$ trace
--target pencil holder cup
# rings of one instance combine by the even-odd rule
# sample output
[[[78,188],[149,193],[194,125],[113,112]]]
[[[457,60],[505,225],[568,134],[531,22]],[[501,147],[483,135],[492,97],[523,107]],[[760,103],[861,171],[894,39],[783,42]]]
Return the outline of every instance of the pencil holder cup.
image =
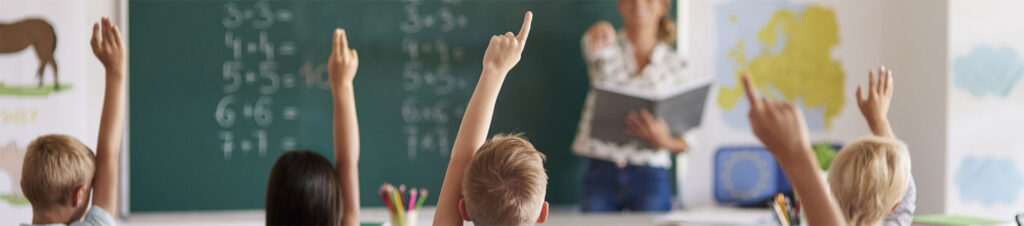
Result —
[[[390,214],[391,226],[417,226],[418,218],[418,210],[411,211],[407,211],[403,213],[399,213],[391,212]]]

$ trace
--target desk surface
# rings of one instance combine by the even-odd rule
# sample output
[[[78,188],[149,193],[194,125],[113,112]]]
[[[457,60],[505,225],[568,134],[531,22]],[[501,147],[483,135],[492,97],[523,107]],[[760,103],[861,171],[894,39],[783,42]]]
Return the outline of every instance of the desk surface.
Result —
[[[703,208],[694,210],[676,211],[669,213],[623,213],[589,214],[567,211],[560,211],[552,212],[546,225],[670,225],[674,222],[681,222],[681,219],[698,220],[700,222],[689,222],[688,225],[723,225],[709,222],[709,220],[725,217],[731,217],[734,223],[737,219],[752,219],[758,216],[768,216],[768,210],[741,210],[730,208]],[[256,210],[247,210],[245,211],[219,211],[207,212],[173,213],[134,214],[120,221],[121,225],[157,226],[168,225],[264,225],[264,212]],[[362,210],[361,220],[365,222],[385,222],[388,218],[386,209],[380,208],[367,208]],[[431,226],[434,209],[425,207],[418,213],[418,226]],[[728,226],[733,223],[723,223]],[[468,221],[465,225],[472,225]]]

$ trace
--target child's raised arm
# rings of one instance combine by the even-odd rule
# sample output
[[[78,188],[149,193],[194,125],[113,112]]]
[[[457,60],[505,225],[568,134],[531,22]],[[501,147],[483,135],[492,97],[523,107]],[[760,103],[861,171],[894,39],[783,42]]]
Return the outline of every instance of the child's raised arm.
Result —
[[[359,225],[360,202],[359,197],[358,163],[360,147],[358,125],[357,121],[353,87],[352,83],[358,67],[358,55],[356,51],[348,48],[347,36],[343,29],[336,29],[334,33],[332,52],[329,59],[328,65],[334,109],[333,120],[333,130],[335,149],[335,163],[341,184],[342,199],[343,203],[342,223],[347,226]]]
[[[895,137],[887,117],[887,113],[890,105],[894,88],[891,70],[887,70],[884,66],[879,67],[877,80],[873,72],[869,69],[869,83],[866,98],[862,98],[862,91],[861,86],[857,86],[856,97],[858,106],[866,120],[873,134],[877,136],[884,137],[895,138]]]
[[[844,218],[839,210],[838,205],[828,191],[825,183],[818,174],[818,162],[810,149],[808,132],[801,110],[789,103],[772,101],[762,97],[753,89],[749,77],[743,76],[743,82],[750,105],[749,117],[753,131],[771,153],[775,155],[787,176],[793,184],[800,200],[806,205],[805,211],[809,225],[845,225]]]
[[[527,11],[518,37],[509,32],[502,35],[492,36],[483,60],[483,71],[467,107],[455,141],[434,217],[433,225],[462,225],[463,220],[459,212],[459,202],[462,198],[462,184],[466,166],[477,150],[486,140],[496,100],[506,75],[519,61],[529,34],[532,18],[532,13]]]
[[[93,186],[93,203],[114,216],[118,213],[117,205],[120,150],[122,141],[122,133],[124,120],[125,102],[126,67],[125,58],[125,47],[122,41],[120,30],[107,18],[103,18],[101,23],[94,23],[91,45],[94,54],[102,63],[106,71],[106,84],[97,145],[96,168]]]

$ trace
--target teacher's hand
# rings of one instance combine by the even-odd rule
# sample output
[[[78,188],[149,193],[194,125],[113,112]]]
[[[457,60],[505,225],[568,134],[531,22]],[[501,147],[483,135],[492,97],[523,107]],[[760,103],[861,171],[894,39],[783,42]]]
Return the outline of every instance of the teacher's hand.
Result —
[[[637,137],[643,139],[653,146],[663,149],[667,149],[675,153],[684,152],[688,146],[684,140],[680,138],[672,136],[666,122],[662,118],[653,116],[650,112],[645,109],[641,109],[639,113],[635,111],[631,111],[626,117],[625,122],[627,124],[626,133]]]
[[[587,46],[589,52],[594,52],[604,48],[612,44],[616,38],[615,31],[614,27],[610,23],[606,21],[600,21],[590,27],[586,33],[586,38],[589,45]]]

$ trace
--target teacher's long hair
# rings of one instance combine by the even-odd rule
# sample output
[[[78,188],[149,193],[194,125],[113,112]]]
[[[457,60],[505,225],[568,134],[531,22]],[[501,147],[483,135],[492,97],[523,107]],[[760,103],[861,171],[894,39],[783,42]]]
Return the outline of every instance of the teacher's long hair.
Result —
[[[673,44],[676,40],[676,35],[677,29],[675,21],[670,17],[670,13],[672,5],[673,0],[663,0],[666,13],[661,19],[658,23],[658,29],[657,36],[659,40],[664,43],[669,45]]]

